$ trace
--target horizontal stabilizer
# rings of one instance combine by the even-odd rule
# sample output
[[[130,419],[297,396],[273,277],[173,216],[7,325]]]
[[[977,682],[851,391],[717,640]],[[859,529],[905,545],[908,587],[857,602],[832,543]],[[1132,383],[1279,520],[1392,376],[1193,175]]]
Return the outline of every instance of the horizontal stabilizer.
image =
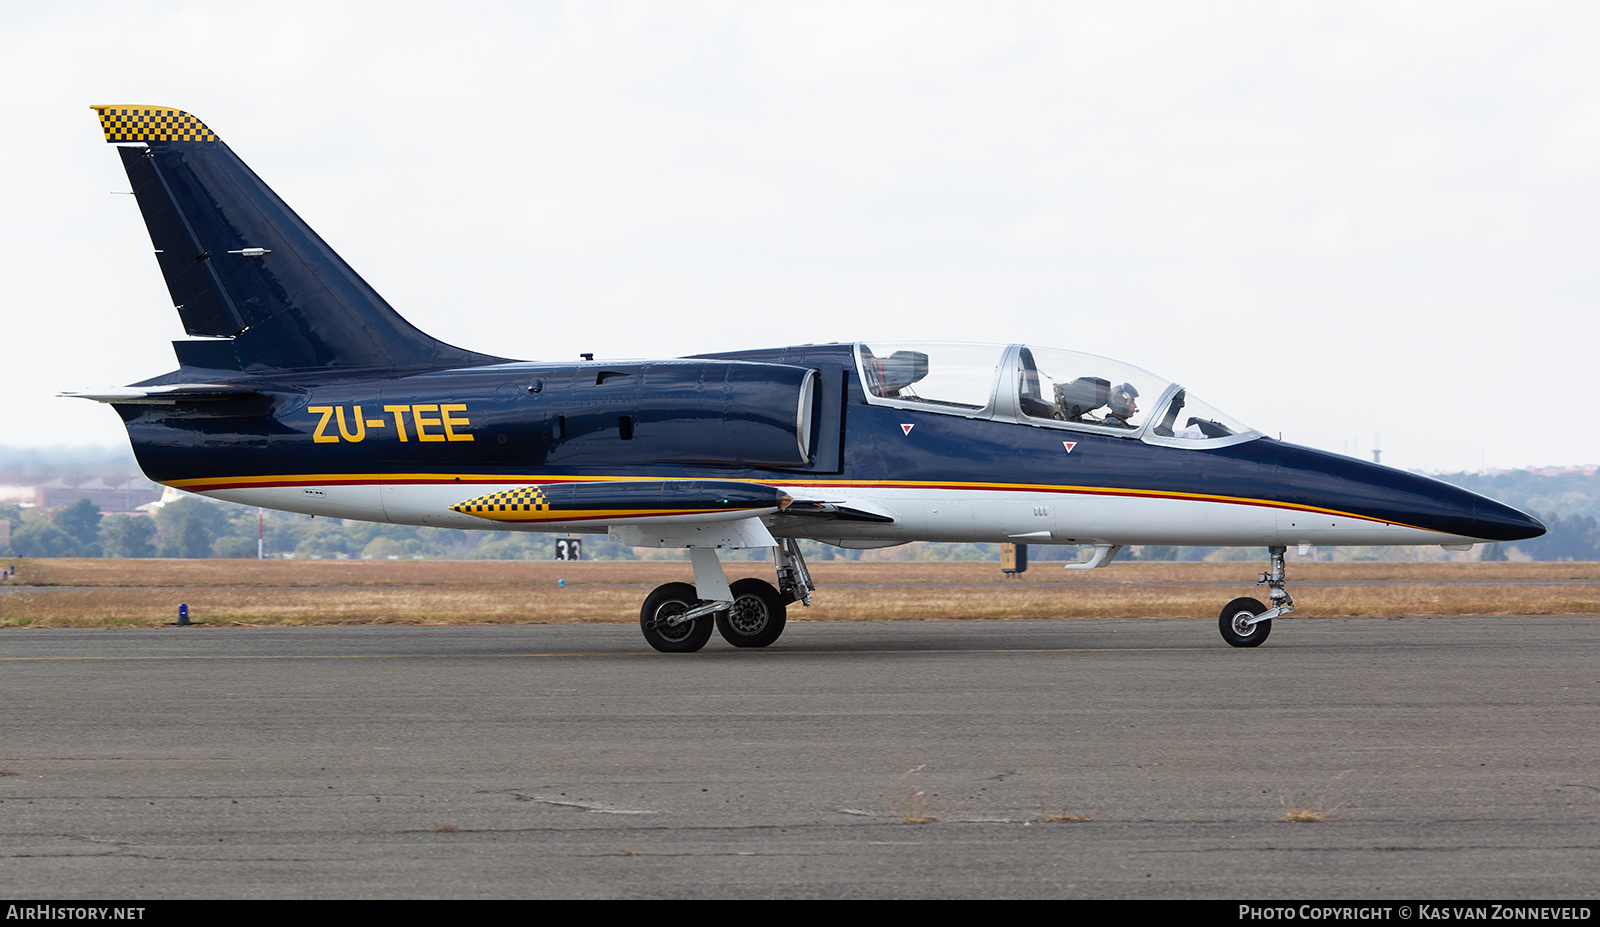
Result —
[[[551,522],[656,518],[674,518],[712,513],[738,513],[753,515],[783,510],[792,500],[788,495],[770,486],[730,481],[652,480],[561,483],[522,487],[472,498],[449,507],[454,511],[494,521],[509,522]]]
[[[249,388],[224,384],[174,384],[142,387],[116,387],[93,391],[81,391],[61,392],[58,396],[68,398],[82,398],[104,403],[129,404],[165,404],[227,401],[262,395],[259,391]]]

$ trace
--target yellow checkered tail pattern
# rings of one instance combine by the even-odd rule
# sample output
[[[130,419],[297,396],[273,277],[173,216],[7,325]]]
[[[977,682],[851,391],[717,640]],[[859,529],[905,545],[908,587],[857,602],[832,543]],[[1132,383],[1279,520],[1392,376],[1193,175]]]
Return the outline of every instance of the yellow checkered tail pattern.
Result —
[[[218,141],[217,136],[196,117],[182,111],[168,107],[121,105],[93,105],[98,114],[107,143],[146,141],[182,141],[211,142]]]

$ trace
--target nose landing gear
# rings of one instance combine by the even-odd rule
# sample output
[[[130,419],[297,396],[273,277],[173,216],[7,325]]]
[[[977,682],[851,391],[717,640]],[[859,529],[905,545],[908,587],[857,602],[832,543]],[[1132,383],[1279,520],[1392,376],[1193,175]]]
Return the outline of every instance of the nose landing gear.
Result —
[[[1267,585],[1269,592],[1270,608],[1254,598],[1246,597],[1236,598],[1227,604],[1219,617],[1219,629],[1224,640],[1231,646],[1245,648],[1258,646],[1265,641],[1270,633],[1272,619],[1290,614],[1294,609],[1293,601],[1286,589],[1284,562],[1286,546],[1269,547],[1271,562],[1270,572],[1261,573],[1257,584]]]

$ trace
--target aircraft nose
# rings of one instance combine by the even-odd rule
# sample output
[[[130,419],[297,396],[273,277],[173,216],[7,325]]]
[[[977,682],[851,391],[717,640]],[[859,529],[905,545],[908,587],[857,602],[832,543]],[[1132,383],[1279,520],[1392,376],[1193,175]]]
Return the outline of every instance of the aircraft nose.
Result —
[[[1410,483],[1415,520],[1410,523],[1482,542],[1509,542],[1537,537],[1546,533],[1546,527],[1535,518],[1513,507],[1460,487],[1416,474],[1406,474],[1399,479]],[[1392,486],[1398,481],[1391,479],[1388,484]]]
[[[1460,487],[1417,474],[1407,474],[1415,495],[1413,504],[1418,517],[1411,523],[1483,542],[1509,542],[1537,537],[1546,533],[1546,527],[1535,518],[1513,507]]]
[[[1301,494],[1288,500],[1355,513],[1377,520],[1422,528],[1479,542],[1509,542],[1538,537],[1546,533],[1546,527],[1533,517],[1517,509],[1455,485],[1429,477],[1339,455],[1285,444],[1277,447],[1279,475]]]
[[[1544,535],[1547,531],[1546,526],[1536,518],[1510,506],[1480,497],[1477,509],[1473,515],[1473,536],[1495,541],[1512,541],[1530,539]]]

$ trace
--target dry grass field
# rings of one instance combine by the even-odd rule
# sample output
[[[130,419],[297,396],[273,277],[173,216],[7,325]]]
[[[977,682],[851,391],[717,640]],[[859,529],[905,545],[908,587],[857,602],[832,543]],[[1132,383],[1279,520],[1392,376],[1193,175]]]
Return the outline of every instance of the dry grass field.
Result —
[[[346,624],[476,624],[634,622],[644,596],[658,583],[691,580],[688,562],[323,561],[51,559],[7,561],[18,568],[15,578],[0,585],[0,627],[157,626],[175,621],[179,603],[188,604],[192,621],[235,626]],[[811,608],[790,606],[790,620],[844,620],[1211,617],[1234,595],[1266,596],[1252,581],[1265,563],[1123,563],[1092,571],[1064,571],[1057,564],[1037,563],[1021,578],[1005,579],[996,563],[823,563],[811,565],[818,588]],[[1600,563],[1308,563],[1289,566],[1290,587],[1301,615],[1314,616],[1370,616],[1492,614],[1600,614]],[[771,563],[728,563],[729,579],[751,575],[771,580]]]

